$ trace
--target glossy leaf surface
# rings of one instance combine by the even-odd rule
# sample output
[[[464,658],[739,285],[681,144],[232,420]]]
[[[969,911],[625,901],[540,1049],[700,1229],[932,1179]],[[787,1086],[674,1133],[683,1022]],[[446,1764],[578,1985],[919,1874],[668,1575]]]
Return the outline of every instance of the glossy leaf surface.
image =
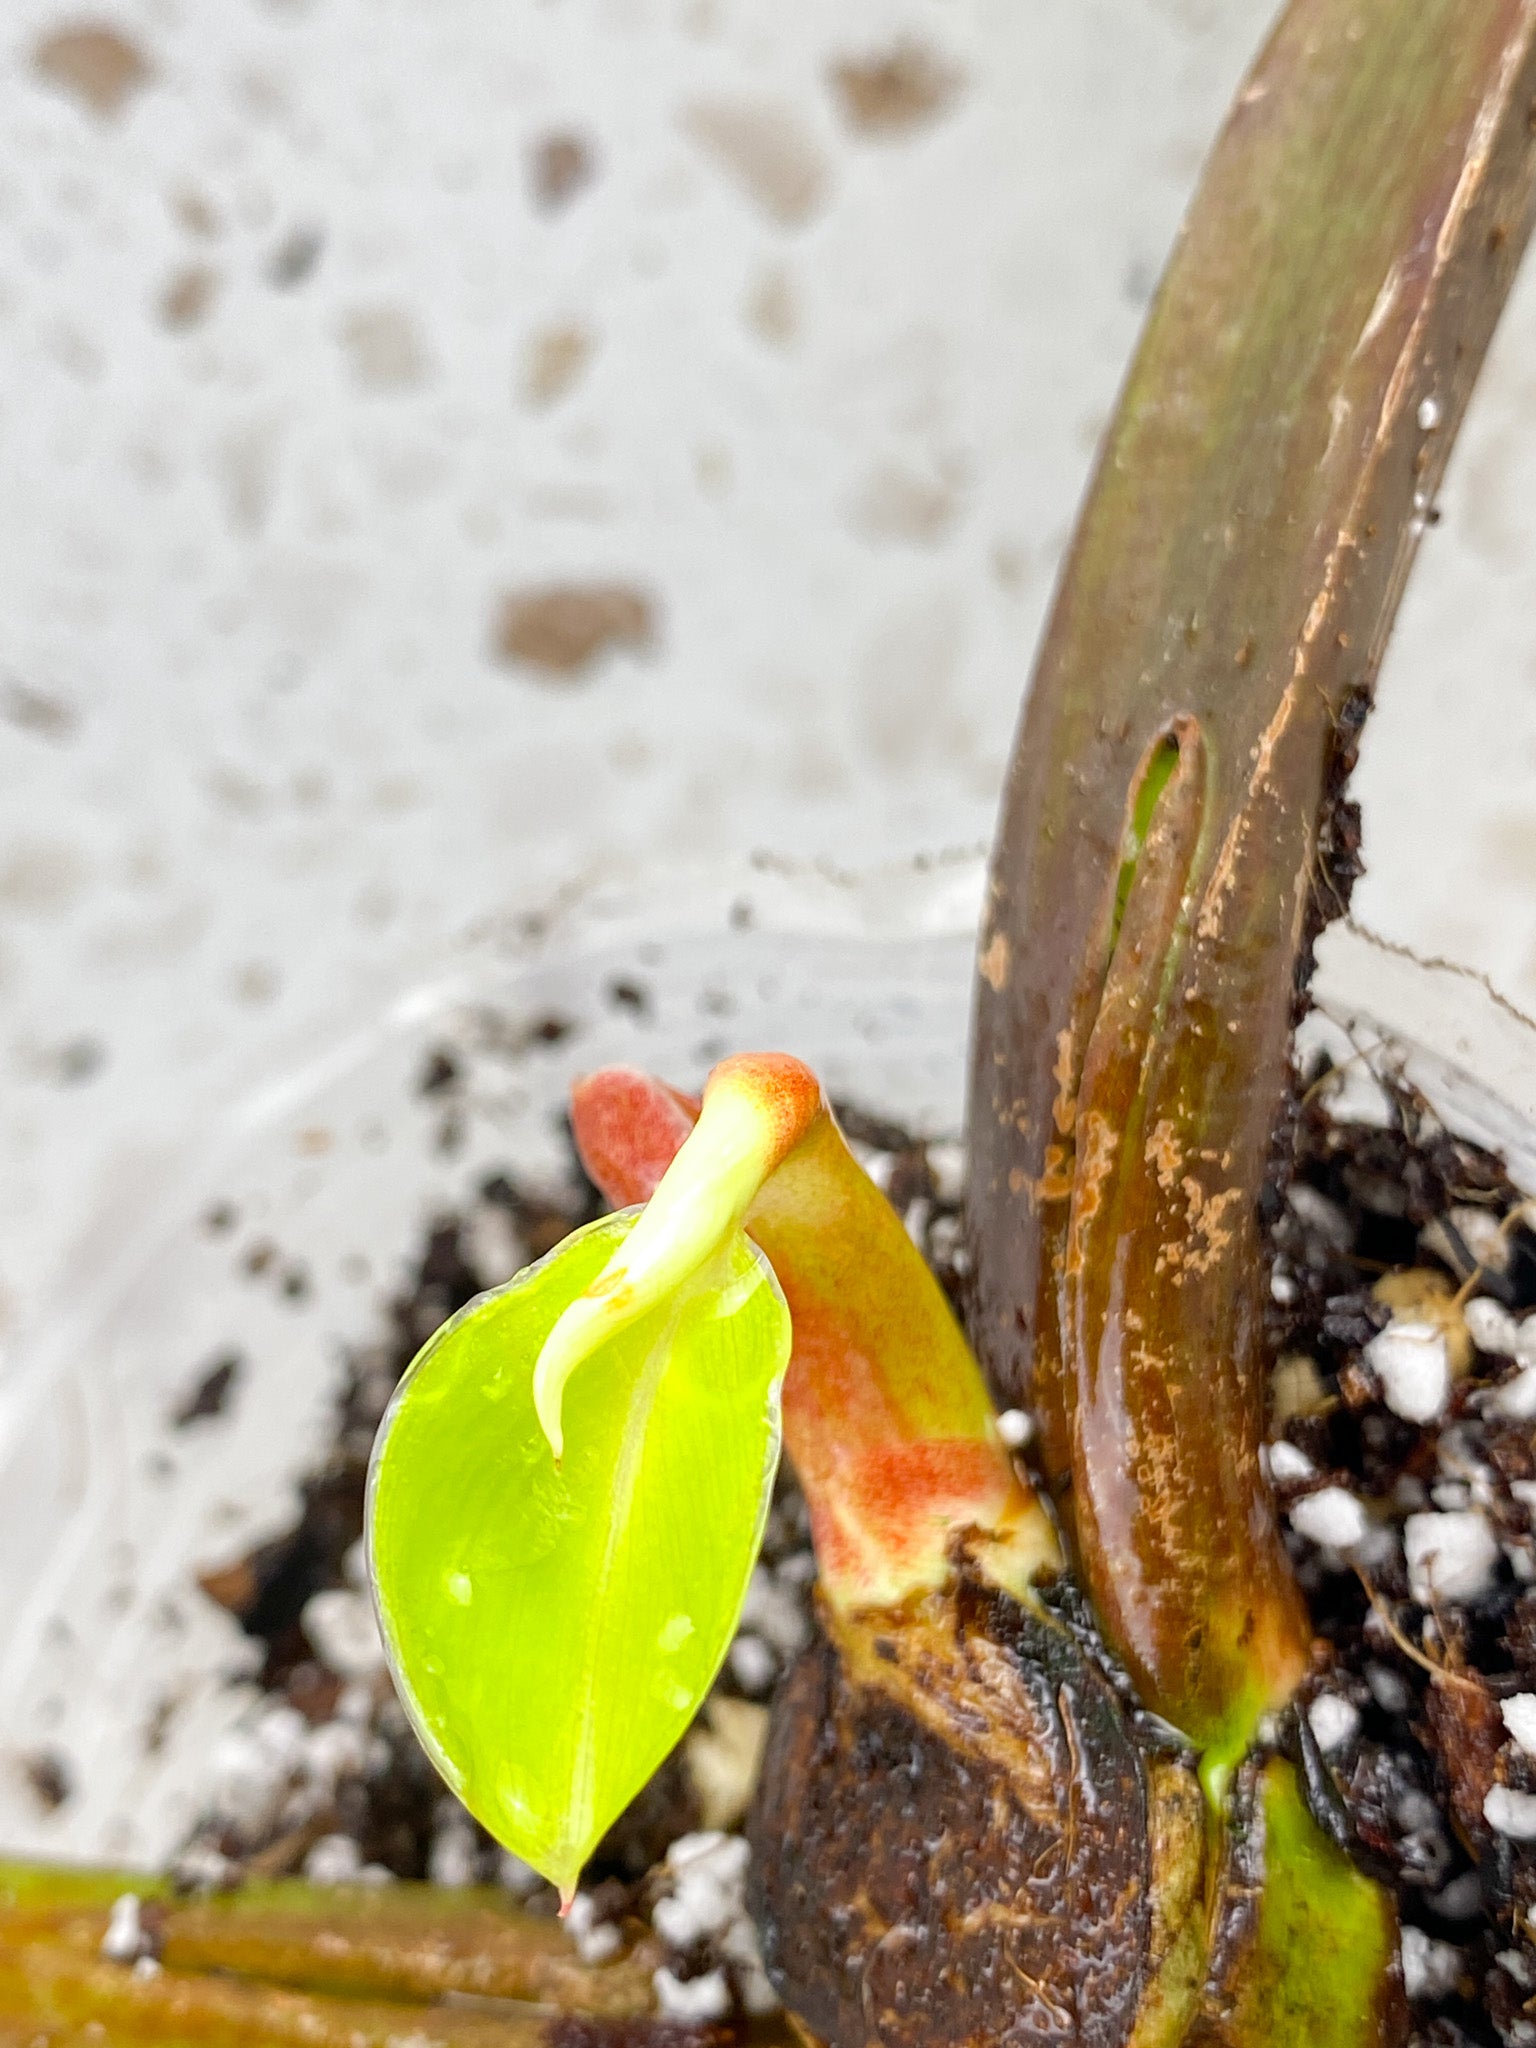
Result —
[[[713,1680],[735,1628],[766,1515],[780,1447],[780,1384],[791,1344],[788,1312],[766,1261],[738,1232],[677,1292],[601,1345],[565,1388],[565,1455],[558,1467],[533,1407],[533,1364],[558,1317],[603,1271],[636,1222],[633,1212],[593,1223],[509,1284],[472,1304],[433,1338],[402,1381],[375,1448],[368,1512],[371,1565],[387,1650],[397,1682],[429,1754],[466,1805],[498,1839],[570,1893],[593,1846],[681,1736]]]

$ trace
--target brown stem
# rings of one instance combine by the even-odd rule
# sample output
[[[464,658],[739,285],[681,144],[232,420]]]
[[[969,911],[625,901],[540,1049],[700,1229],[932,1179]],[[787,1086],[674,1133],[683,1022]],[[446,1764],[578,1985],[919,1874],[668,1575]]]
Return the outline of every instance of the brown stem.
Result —
[[[489,2010],[428,2006],[299,1991],[263,1981],[163,1968],[149,1974],[57,1941],[0,1946],[0,2016],[29,2017],[84,2041],[152,2043],[157,2048],[342,2048],[504,2048],[699,2048],[730,2038],[709,2029],[680,2028],[650,2019],[613,2020],[547,2014],[534,2008]]]
[[[656,2018],[652,1974],[663,1956],[649,1935],[630,1943],[610,1963],[581,1964],[565,1931],[489,1892],[447,1893],[425,1885],[399,1885],[380,1892],[289,1883],[249,1886],[207,1899],[177,1899],[165,1886],[128,1873],[0,1864],[0,2042],[13,2020],[25,2039],[180,2042],[230,2048],[242,2043],[370,2044],[408,2040],[432,2048],[686,2048],[718,2038],[710,2029],[675,2028]],[[130,1890],[142,1899],[146,1940],[162,1969],[148,1972],[102,1957],[112,1901]]]
[[[1003,1397],[1034,1404],[1051,1482],[1073,1492],[1081,1565],[1102,1620],[1155,1706],[1202,1741],[1226,1741],[1264,1698],[1284,1697],[1305,1647],[1257,1464],[1261,1355],[1258,1207],[1286,1089],[1289,1033],[1315,930],[1341,907],[1351,873],[1347,819],[1326,807],[1349,760],[1409,563],[1530,222],[1536,159],[1536,4],[1531,0],[1293,0],[1230,115],[1163,283],[1083,513],[1027,702],[1007,787],[981,944],[970,1121],[976,1343]],[[1169,857],[1183,864],[1177,909],[1150,847],[1114,939],[1137,776],[1163,739],[1203,752],[1200,803],[1170,786]],[[1121,957],[1144,913],[1146,958]]]

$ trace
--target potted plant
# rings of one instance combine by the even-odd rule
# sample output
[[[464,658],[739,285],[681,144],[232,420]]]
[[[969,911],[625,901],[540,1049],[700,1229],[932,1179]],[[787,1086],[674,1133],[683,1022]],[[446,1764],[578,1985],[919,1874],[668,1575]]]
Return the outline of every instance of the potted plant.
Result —
[[[605,1077],[586,1103],[588,1158],[615,1196],[656,1198],[631,1231],[602,1225],[504,1300],[534,1314],[498,1367],[539,1467],[523,1491],[556,1552],[574,1489],[724,1487],[671,1505],[718,1539],[673,1610],[653,1552],[621,1603],[649,1632],[627,1668],[578,1671],[578,1702],[634,1740],[620,1770],[602,1741],[500,1770],[492,1724],[502,1706],[440,1652],[484,1593],[433,1523],[429,1582],[411,1580],[410,1491],[446,1516],[480,1449],[409,1434],[500,1312],[479,1309],[429,1355],[386,1433],[377,1497],[385,1617],[423,1728],[462,1788],[569,1888],[596,1825],[703,1690],[745,1580],[775,1438],[773,1384],[795,1344],[784,1396],[818,1528],[828,1625],[781,1695],[756,1817],[758,1914],[770,1968],[800,2021],[820,2040],[1399,2041],[1407,2032],[1389,1899],[1329,1833],[1326,1785],[1294,1703],[1311,1667],[1310,1631],[1260,1462],[1262,1205],[1280,1175],[1290,1115],[1288,1048],[1318,929],[1346,901],[1359,844],[1343,788],[1404,574],[1531,217],[1536,10],[1505,0],[1468,21],[1448,0],[1293,0],[1232,113],[1158,297],[1071,552],[1016,748],[981,939],[970,1132],[973,1348],[999,1401],[1035,1417],[1040,1495],[1008,1459],[970,1355],[844,1158],[814,1079],[785,1064],[727,1065],[700,1113],[662,1087]],[[655,1318],[674,1318],[698,1400],[727,1390],[732,1469],[685,1411],[670,1433],[689,1455],[648,1475],[623,1420],[655,1397]],[[610,1590],[634,1531],[611,1521],[563,1591]],[[600,1464],[561,1477],[566,1386]],[[869,1771],[907,1769],[895,1794],[871,1800]],[[862,1441],[858,1397],[873,1385],[882,1399]]]

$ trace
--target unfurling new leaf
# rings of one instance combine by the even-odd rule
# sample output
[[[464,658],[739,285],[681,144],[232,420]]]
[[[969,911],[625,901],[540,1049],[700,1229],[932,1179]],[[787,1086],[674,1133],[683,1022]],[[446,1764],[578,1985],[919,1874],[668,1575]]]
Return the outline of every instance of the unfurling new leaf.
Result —
[[[472,1303],[430,1341],[401,1384],[375,1447],[368,1512],[371,1566],[385,1643],[398,1687],[429,1755],[464,1803],[494,1836],[572,1896],[581,1867],[604,1832],[680,1738],[715,1677],[736,1626],[770,1499],[780,1447],[780,1386],[790,1347],[789,1316],[768,1264],[737,1229],[697,1272],[598,1347],[564,1392],[564,1459],[557,1465],[533,1404],[533,1367],[554,1324],[617,1254],[637,1222],[633,1211],[590,1225],[504,1287]]]
[[[401,1385],[375,1450],[370,1506],[371,1561],[385,1641],[399,1687],[429,1752],[465,1803],[499,1839],[571,1894],[586,1856],[684,1731],[716,1674],[736,1624],[767,1512],[782,1417],[809,1506],[826,1596],[839,1609],[885,1606],[950,1580],[957,1534],[991,1581],[1020,1593],[1060,1563],[1048,1522],[1002,1447],[979,1371],[939,1287],[891,1207],[853,1159],[809,1069],[782,1054],[723,1061],[698,1104],[621,1069],[594,1076],[576,1092],[576,1132],[595,1176],[610,1194],[649,1196],[645,1206],[579,1232],[540,1265],[469,1307],[427,1346]]]

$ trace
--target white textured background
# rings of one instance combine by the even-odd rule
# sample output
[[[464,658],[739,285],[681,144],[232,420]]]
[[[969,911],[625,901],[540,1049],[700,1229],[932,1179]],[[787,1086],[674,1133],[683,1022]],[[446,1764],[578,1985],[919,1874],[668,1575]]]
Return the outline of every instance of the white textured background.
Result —
[[[1259,0],[288,0],[111,0],[84,16],[52,0],[6,0],[0,40],[0,1336],[24,1337],[64,1267],[129,1208],[147,1156],[190,1131],[310,1029],[397,983],[480,915],[537,900],[608,861],[650,865],[759,848],[856,869],[986,838],[1022,680],[1092,450],[1199,161],[1270,10]],[[1484,969],[1509,997],[1536,1009],[1536,275],[1510,313],[1407,605],[1363,765],[1371,872],[1356,909],[1385,935]],[[560,678],[498,654],[507,599],[553,582],[616,588],[620,623],[650,619],[650,639]],[[927,53],[934,105],[893,132],[859,127],[837,67],[905,48]],[[91,107],[55,37],[84,18],[112,26],[144,66],[113,112]],[[557,205],[538,200],[538,150],[560,135],[580,137],[592,176]]]

